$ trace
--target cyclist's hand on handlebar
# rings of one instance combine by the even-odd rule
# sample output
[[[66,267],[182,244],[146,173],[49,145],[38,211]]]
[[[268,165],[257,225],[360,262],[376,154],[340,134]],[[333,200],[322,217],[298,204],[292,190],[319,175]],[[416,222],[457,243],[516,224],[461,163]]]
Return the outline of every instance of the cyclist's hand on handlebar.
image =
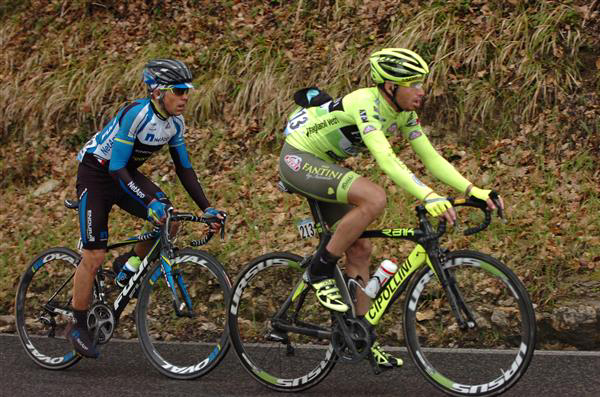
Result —
[[[226,212],[217,210],[213,207],[209,207],[204,210],[204,215],[208,217],[215,217],[222,221],[223,220],[225,219],[225,213]],[[221,222],[215,222],[210,224],[210,230],[215,233],[219,231],[221,228]]]
[[[425,198],[424,203],[425,207],[429,214],[436,217],[441,215],[447,220],[449,224],[453,225],[456,220],[456,214],[454,209],[451,203],[447,198],[439,196],[435,193],[431,193]]]
[[[161,202],[154,198],[150,203],[147,208],[147,219],[155,223],[159,224],[163,224],[166,219],[166,215],[167,205]]]
[[[484,201],[488,204],[487,205],[490,210],[498,210],[498,213],[501,218],[504,211],[504,204],[501,196],[494,191],[486,189],[481,189],[473,186],[470,191],[469,195]]]

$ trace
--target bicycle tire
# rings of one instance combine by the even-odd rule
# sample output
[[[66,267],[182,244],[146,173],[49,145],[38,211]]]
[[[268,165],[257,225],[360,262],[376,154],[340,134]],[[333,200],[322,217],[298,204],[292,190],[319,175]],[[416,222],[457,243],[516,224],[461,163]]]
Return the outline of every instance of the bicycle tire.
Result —
[[[193,317],[178,316],[175,310],[171,291],[167,284],[158,260],[143,281],[136,309],[136,325],[142,350],[153,366],[165,376],[175,379],[194,379],[202,376],[214,369],[225,356],[229,348],[228,330],[225,324],[226,314],[226,303],[229,298],[231,283],[223,267],[217,259],[204,251],[184,249],[177,252],[176,256],[171,262],[174,276],[180,271],[192,303]],[[182,293],[180,287],[178,293],[181,299]]]
[[[303,270],[299,265],[303,257],[284,252],[274,252],[253,259],[239,274],[234,285],[228,313],[228,324],[233,347],[242,365],[255,380],[269,388],[279,391],[294,392],[305,390],[318,384],[331,372],[337,360],[330,340],[289,332],[273,333],[272,318],[292,292],[302,276]],[[312,289],[308,287],[303,303],[297,314],[297,319],[331,331],[331,314],[318,303]]]
[[[451,274],[466,305],[473,314],[476,326],[471,329],[461,330],[452,311],[446,294],[430,267],[425,267],[417,273],[407,291],[404,313],[405,337],[409,354],[419,370],[432,385],[445,393],[456,396],[488,396],[500,394],[513,387],[527,369],[531,361],[535,347],[536,336],[535,315],[528,293],[518,277],[502,262],[486,254],[466,250],[453,252],[447,255],[443,268]]]
[[[75,351],[66,336],[66,329],[71,320],[72,312],[71,308],[73,284],[73,276],[82,256],[69,248],[59,247],[48,249],[39,254],[29,265],[20,280],[15,301],[16,328],[21,342],[27,354],[37,365],[50,370],[62,370],[75,364],[82,358]]]

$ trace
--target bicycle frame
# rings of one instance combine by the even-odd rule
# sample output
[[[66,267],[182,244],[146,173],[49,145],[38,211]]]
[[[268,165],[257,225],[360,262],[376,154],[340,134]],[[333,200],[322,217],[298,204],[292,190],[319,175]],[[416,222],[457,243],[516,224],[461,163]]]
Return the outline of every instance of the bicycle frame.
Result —
[[[451,275],[442,270],[442,262],[439,256],[440,249],[438,239],[445,231],[445,223],[442,221],[436,233],[426,216],[427,213],[423,206],[417,206],[416,210],[420,224],[420,228],[385,228],[378,230],[368,230],[363,232],[359,238],[390,238],[413,241],[416,245],[407,258],[398,268],[393,277],[389,278],[379,291],[365,315],[365,319],[372,327],[376,326],[391,304],[396,300],[406,287],[412,275],[417,270],[426,263],[430,267],[440,282],[448,297],[453,312],[458,322],[461,327],[470,326],[474,319],[470,310],[463,301]],[[317,200],[308,198],[310,208],[320,240],[318,252],[324,249],[332,234],[325,222]],[[286,302],[273,319],[278,319],[298,297],[303,297],[303,293],[308,287],[304,281],[300,281]],[[345,297],[347,302],[351,302],[349,290],[338,267],[336,275],[341,294]],[[316,332],[305,329],[301,331],[296,327],[284,325],[279,329],[304,333],[308,335],[322,336],[326,334],[320,330]],[[485,212],[485,220],[480,226],[465,230],[465,235],[472,234],[484,229],[491,220],[490,212]],[[454,205],[469,205],[465,199],[453,199]],[[487,204],[483,202],[475,206],[483,210]],[[354,308],[352,304],[351,313],[354,318]],[[464,316],[461,311],[465,314],[469,321],[465,321]],[[431,257],[428,253],[437,253]]]
[[[168,215],[164,225],[150,232],[131,237],[123,241],[112,244],[107,247],[107,251],[116,248],[145,241],[155,240],[149,252],[141,263],[139,269],[131,278],[113,303],[113,310],[117,320],[127,305],[141,285],[141,281],[150,269],[150,265],[160,258],[161,266],[156,269],[150,280],[152,284],[156,282],[160,276],[164,275],[173,297],[175,310],[178,316],[194,316],[191,300],[181,274],[177,274],[174,279],[173,274],[173,265],[171,261],[174,257],[173,247],[168,235],[170,224],[171,215]],[[105,304],[104,289],[103,272],[99,270],[97,280],[100,301]],[[177,219],[196,221],[200,218],[190,214],[176,214]],[[196,245],[203,245],[211,238],[212,233],[207,239],[198,241]],[[176,287],[180,290],[184,302],[181,302]],[[187,312],[182,311],[187,306]]]

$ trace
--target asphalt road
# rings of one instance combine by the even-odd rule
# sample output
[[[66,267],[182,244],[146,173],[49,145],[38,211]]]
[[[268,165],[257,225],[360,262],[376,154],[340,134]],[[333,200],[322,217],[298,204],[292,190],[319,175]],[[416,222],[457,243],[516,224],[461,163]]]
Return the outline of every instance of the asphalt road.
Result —
[[[230,351],[224,361],[214,370],[202,378],[192,381],[180,381],[168,379],[156,371],[145,359],[137,342],[113,340],[102,348],[102,356],[96,360],[82,360],[73,367],[62,371],[51,371],[40,368],[29,359],[15,335],[0,335],[0,396],[178,396],[281,396],[285,394],[271,391],[253,380],[240,365],[234,352]],[[600,352],[545,352],[537,352],[526,374],[505,396],[600,396]],[[367,396],[371,397],[383,395],[412,396],[437,396],[441,395],[421,377],[404,351],[397,354],[406,360],[403,368],[374,376],[367,362],[356,364],[339,363],[325,380],[301,395],[349,396]],[[481,356],[472,358],[482,360]]]

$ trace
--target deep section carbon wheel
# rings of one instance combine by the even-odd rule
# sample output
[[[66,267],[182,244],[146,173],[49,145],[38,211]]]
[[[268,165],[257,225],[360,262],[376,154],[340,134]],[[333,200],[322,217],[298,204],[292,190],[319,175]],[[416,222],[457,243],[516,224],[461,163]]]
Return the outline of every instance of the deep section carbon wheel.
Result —
[[[254,379],[270,388],[280,391],[301,391],[316,385],[327,376],[335,364],[337,359],[331,344],[331,313],[319,304],[311,288],[302,281],[303,270],[300,266],[301,257],[288,253],[270,253],[254,259],[241,271],[234,286],[228,315],[229,327],[233,346],[243,366]]]
[[[65,337],[67,326],[72,318],[72,311],[71,306],[74,274],[80,259],[79,254],[67,248],[52,248],[43,252],[32,261],[21,278],[17,291],[15,312],[18,335],[29,357],[37,364],[44,368],[56,370],[67,368],[76,363],[81,357],[76,354],[71,344]]]
[[[226,303],[229,297],[231,284],[221,264],[211,255],[202,251],[185,249],[179,251],[171,263],[174,286],[174,292],[168,284],[159,262],[154,265],[143,282],[136,311],[136,324],[143,352],[155,368],[163,374],[174,379],[192,379],[202,376],[214,369],[226,354],[229,347],[228,332],[226,325]],[[173,293],[177,293],[180,303],[179,307],[175,307]]]
[[[466,320],[465,326],[461,327],[451,307],[446,294],[430,267],[426,267],[416,274],[407,292],[404,316],[405,333],[408,350],[417,367],[429,382],[445,393],[457,396],[488,396],[502,393],[514,385],[527,369],[534,351],[536,334],[534,310],[526,290],[515,274],[506,266],[496,259],[484,254],[472,251],[457,251],[447,255],[443,268],[448,277],[450,286],[458,297],[460,312]]]

